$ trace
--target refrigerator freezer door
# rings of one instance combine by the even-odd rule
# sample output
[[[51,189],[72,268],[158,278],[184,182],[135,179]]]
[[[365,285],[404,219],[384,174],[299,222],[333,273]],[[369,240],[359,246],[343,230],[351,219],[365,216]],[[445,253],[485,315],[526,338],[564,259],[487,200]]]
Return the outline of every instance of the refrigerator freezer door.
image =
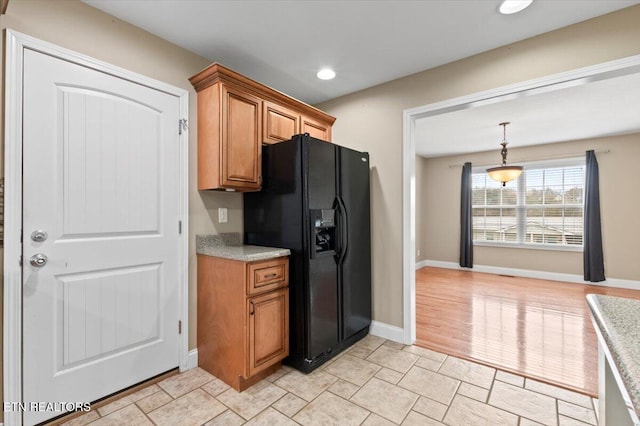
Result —
[[[343,201],[347,216],[346,239],[346,250],[340,270],[340,291],[343,304],[342,319],[341,340],[347,339],[355,333],[369,326],[371,322],[371,267],[370,214],[369,155],[338,146],[339,182],[339,195]]]
[[[336,346],[338,342],[339,325],[338,320],[338,301],[337,266],[334,259],[335,252],[331,250],[324,253],[317,253],[312,259],[310,247],[306,254],[308,260],[307,279],[308,290],[307,328],[306,332],[307,340],[307,359],[313,359]],[[307,191],[307,218],[310,219],[311,211],[324,210],[332,210],[336,196],[336,149],[334,145],[311,138],[305,137],[303,163],[307,173],[303,173],[303,177]],[[310,222],[308,226],[309,232],[314,232],[315,227]],[[309,245],[315,243],[315,234],[309,238]]]

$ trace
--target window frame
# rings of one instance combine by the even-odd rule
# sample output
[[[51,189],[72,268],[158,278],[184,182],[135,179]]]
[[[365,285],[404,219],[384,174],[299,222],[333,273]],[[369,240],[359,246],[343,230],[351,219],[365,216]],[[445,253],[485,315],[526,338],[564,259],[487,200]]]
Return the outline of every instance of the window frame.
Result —
[[[502,241],[472,240],[473,246],[526,249],[560,251],[577,252],[583,252],[584,248],[584,229],[582,245],[563,245],[547,243],[529,243],[518,241],[512,242]],[[585,166],[586,162],[585,157],[573,157],[525,162],[520,162],[510,163],[510,165],[519,165],[524,167],[524,173],[520,176],[525,176],[526,170],[579,166]],[[526,212],[527,206],[524,200],[526,193],[526,181],[519,178],[517,180],[517,202],[513,207],[516,211],[516,222],[518,238],[526,232]],[[486,174],[487,166],[472,166],[472,175],[477,174]],[[583,219],[584,217],[584,191],[583,194],[582,207]],[[520,217],[525,217],[525,220],[519,220]],[[583,182],[583,192],[585,188]],[[567,206],[563,204],[559,206]]]

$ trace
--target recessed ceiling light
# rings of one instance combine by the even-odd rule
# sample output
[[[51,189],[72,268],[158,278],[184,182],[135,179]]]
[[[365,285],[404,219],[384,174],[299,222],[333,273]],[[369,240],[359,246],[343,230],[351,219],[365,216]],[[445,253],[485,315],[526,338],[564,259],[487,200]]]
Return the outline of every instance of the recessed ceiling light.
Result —
[[[322,80],[329,80],[333,79],[336,75],[336,74],[332,69],[326,68],[324,68],[317,72],[317,78],[321,79]]]
[[[499,12],[503,14],[512,14],[517,13],[523,10],[529,6],[534,0],[504,0],[499,7]]]

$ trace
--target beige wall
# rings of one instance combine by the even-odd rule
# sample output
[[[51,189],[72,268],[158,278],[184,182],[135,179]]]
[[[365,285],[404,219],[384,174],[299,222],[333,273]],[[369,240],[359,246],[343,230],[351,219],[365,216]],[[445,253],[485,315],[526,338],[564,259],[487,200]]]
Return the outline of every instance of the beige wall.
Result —
[[[217,192],[198,193],[196,189],[196,95],[188,81],[189,77],[208,65],[210,61],[76,0],[11,0],[6,14],[0,18],[1,29],[9,28],[167,83],[189,91],[190,109],[189,122],[190,126],[189,155],[190,170],[189,213],[190,226],[189,245],[190,332],[189,343],[190,348],[196,348],[196,284],[195,233],[242,231],[242,195]],[[227,207],[229,211],[229,223],[221,225],[217,223],[216,207]]]
[[[640,264],[637,260],[638,251],[635,247],[640,237],[640,229],[631,226],[640,208],[640,198],[628,195],[634,192],[633,183],[640,182],[640,134],[630,135],[509,149],[510,162],[527,161],[552,157],[565,158],[581,155],[588,149],[594,149],[599,163],[601,208],[605,270],[608,278],[640,280]],[[420,259],[425,259],[458,263],[459,256],[459,240],[460,230],[459,219],[461,167],[449,167],[469,161],[478,164],[489,164],[496,159],[497,151],[428,159],[419,157],[417,164],[421,177],[415,181],[422,202],[417,205],[417,246],[422,246],[423,254]],[[582,275],[582,252],[553,251],[474,246],[474,264]],[[608,149],[610,153],[598,153]]]
[[[369,151],[371,155],[372,172],[373,286],[373,316],[375,320],[397,326],[403,326],[402,286],[402,113],[405,109],[449,99],[624,57],[640,54],[640,5],[620,11],[529,39],[404,78],[323,103],[319,107],[338,118],[334,127],[333,136],[336,143]],[[448,48],[443,40],[443,48]]]

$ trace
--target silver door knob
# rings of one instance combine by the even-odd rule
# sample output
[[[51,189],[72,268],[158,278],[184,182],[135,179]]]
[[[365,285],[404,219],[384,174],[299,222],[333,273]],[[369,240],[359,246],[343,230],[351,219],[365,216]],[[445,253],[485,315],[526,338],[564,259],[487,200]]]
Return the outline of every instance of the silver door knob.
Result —
[[[34,255],[30,258],[30,264],[34,267],[40,268],[41,267],[45,266],[48,260],[47,256],[43,254],[39,253]]]
[[[31,235],[31,239],[35,242],[41,242],[45,241],[48,237],[48,234],[44,230],[38,229],[34,231],[33,231]]]

